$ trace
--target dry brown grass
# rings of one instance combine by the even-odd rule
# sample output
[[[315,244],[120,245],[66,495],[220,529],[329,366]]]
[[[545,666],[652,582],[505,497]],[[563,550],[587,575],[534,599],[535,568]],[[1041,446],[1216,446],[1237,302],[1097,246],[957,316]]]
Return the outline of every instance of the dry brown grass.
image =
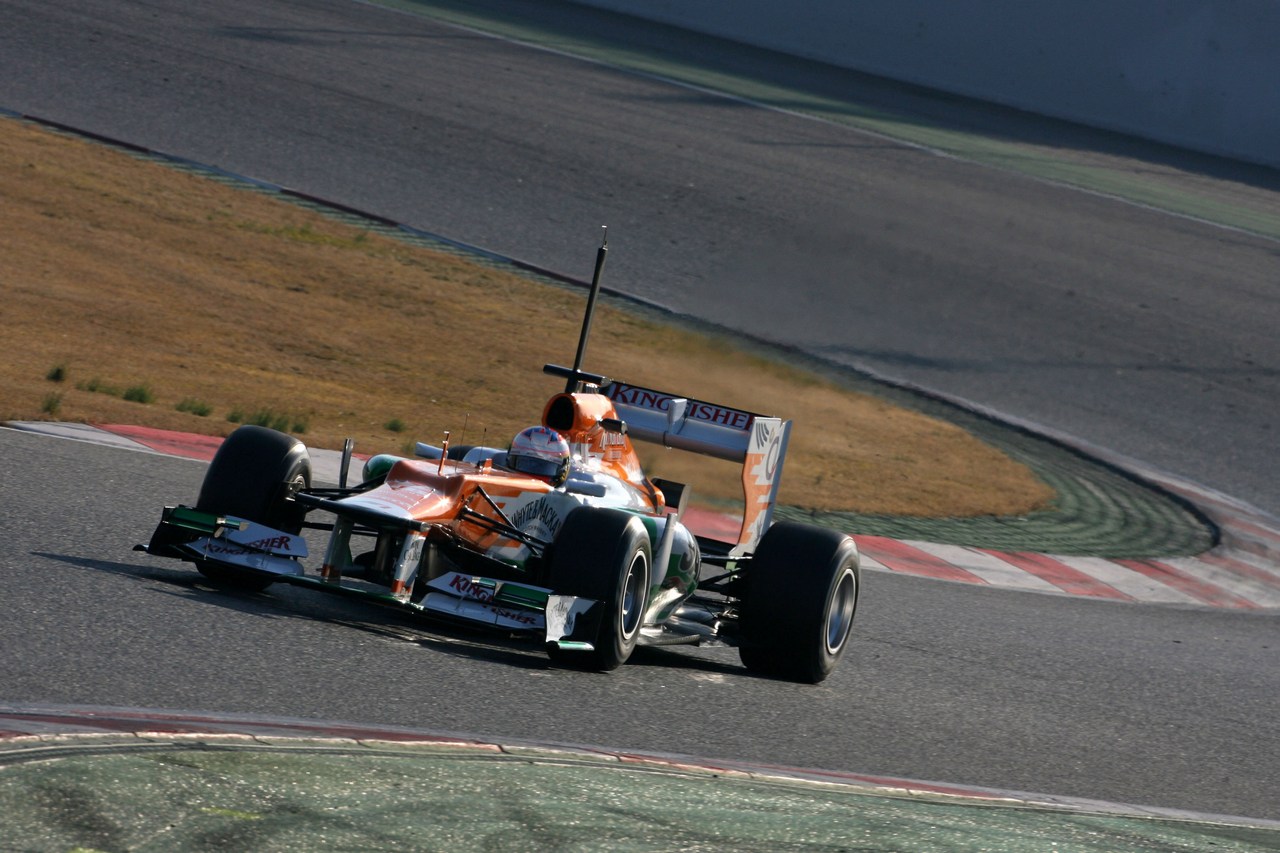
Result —
[[[0,278],[4,295],[0,318],[6,356],[0,363],[0,419],[140,424],[190,432],[225,434],[235,427],[228,415],[270,413],[312,445],[334,447],[350,435],[364,452],[401,451],[412,438],[436,441],[442,431],[467,429],[467,443],[499,443],[536,419],[559,381],[540,373],[543,362],[571,362],[584,301],[581,295],[370,233],[261,193],[239,189],[14,120],[0,120]],[[643,384],[796,420],[782,497],[788,503],[821,509],[929,516],[1016,515],[1044,505],[1052,495],[1029,471],[956,427],[834,386],[795,369],[760,359],[722,340],[703,338],[606,306],[597,316],[592,339],[612,342],[589,352],[587,368]],[[659,450],[647,460],[656,473],[693,482],[697,494],[725,498],[733,489],[689,472],[678,454]],[[130,402],[117,394],[141,386],[151,392],[151,403]],[[175,409],[184,400],[211,407],[205,417]]]

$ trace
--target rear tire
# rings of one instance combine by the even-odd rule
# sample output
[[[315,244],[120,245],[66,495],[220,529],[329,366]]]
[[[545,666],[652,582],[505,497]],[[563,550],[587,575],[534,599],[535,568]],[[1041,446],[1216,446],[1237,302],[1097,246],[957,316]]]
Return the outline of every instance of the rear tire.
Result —
[[[636,515],[606,508],[582,507],[569,514],[557,535],[548,564],[548,585],[557,594],[569,595],[601,601],[605,607],[593,651],[586,653],[563,652],[553,646],[548,649],[553,660],[568,663],[578,663],[601,672],[615,669],[629,658],[638,640],[648,597],[652,561],[651,546],[645,526]]]
[[[847,646],[860,590],[859,552],[852,538],[828,529],[781,521],[767,531],[744,574],[745,586],[740,618],[740,659],[750,671],[806,683],[821,683],[833,670]]]
[[[300,490],[311,486],[311,466],[307,449],[300,440],[277,431],[254,425],[245,425],[236,429],[224,442],[215,455],[205,476],[196,505],[197,510],[250,520],[291,534],[299,534],[305,513],[290,498]],[[261,591],[275,581],[274,575],[249,569],[202,561],[196,566],[203,575],[216,583],[248,591]]]

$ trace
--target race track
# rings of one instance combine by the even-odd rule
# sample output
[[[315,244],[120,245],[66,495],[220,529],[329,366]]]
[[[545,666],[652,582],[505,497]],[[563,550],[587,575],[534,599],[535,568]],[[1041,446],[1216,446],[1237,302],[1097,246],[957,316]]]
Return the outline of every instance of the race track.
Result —
[[[0,429],[0,501],[21,511],[0,518],[0,573],[6,618],[0,621],[0,696],[6,701],[237,712],[422,727],[448,731],[839,770],[1267,818],[1280,818],[1273,787],[1277,733],[1273,702],[1280,684],[1274,667],[1276,616],[1158,606],[1133,605],[985,589],[878,573],[868,577],[849,653],[830,680],[809,688],[748,676],[732,649],[643,650],[621,670],[605,675],[552,669],[539,647],[431,628],[391,611],[286,586],[256,596],[216,590],[180,564],[135,553],[130,548],[150,535],[162,503],[192,500],[204,471],[201,463]]]
[[[346,0],[219,3],[0,0],[0,105],[313,193],[584,278],[602,223],[611,226],[610,285],[741,330],[927,384],[1126,453],[1276,511],[1280,490],[1269,470],[1280,390],[1275,242],[944,157],[908,146]],[[363,721],[744,759],[1276,818],[1276,615],[1083,601],[876,574],[869,583],[851,653],[829,683],[810,689],[745,676],[731,650],[652,652],[608,677],[550,669],[538,650],[436,631],[368,607],[285,588],[254,597],[211,590],[188,571],[129,551],[149,533],[161,505],[193,498],[203,469],[197,463],[0,431],[0,569],[2,597],[0,699],[215,710]],[[566,25],[612,31],[614,20],[543,3]],[[496,1],[484,7],[526,13],[534,4]]]

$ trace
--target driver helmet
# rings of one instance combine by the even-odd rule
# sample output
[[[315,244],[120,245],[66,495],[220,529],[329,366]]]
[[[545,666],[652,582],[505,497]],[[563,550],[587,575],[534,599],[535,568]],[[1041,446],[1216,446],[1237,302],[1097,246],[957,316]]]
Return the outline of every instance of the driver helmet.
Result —
[[[507,454],[506,466],[511,469],[543,479],[555,486],[560,486],[567,480],[570,467],[570,446],[558,432],[544,426],[535,426],[523,430],[514,437]]]

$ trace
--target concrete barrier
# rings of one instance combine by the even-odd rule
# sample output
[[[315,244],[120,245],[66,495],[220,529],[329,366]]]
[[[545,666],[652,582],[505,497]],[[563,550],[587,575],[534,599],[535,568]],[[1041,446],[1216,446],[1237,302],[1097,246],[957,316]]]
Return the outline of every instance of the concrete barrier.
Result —
[[[624,0],[574,0],[585,5],[604,8],[856,70],[1217,155],[1280,167],[1280,3],[1275,0],[1069,0],[1051,3],[1022,0]]]

